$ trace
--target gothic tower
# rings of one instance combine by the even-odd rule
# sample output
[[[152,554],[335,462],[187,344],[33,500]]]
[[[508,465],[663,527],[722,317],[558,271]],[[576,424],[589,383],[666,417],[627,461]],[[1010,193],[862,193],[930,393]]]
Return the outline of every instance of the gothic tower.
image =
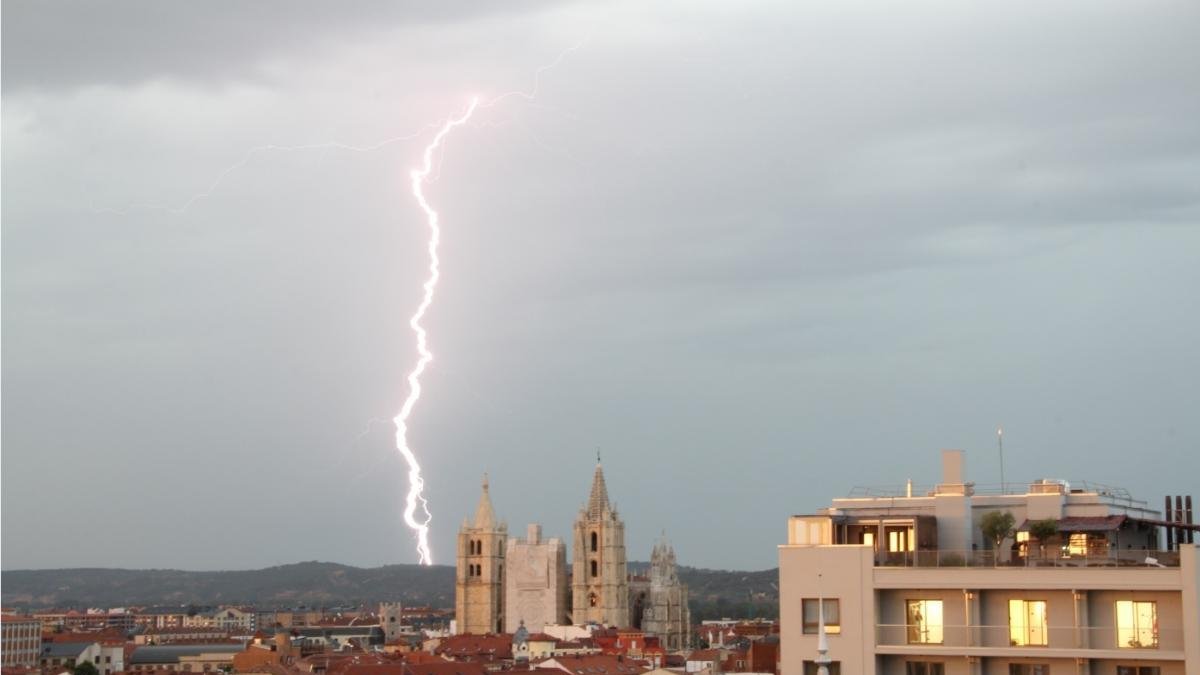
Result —
[[[503,522],[497,523],[489,495],[488,479],[484,475],[480,499],[473,524],[465,520],[458,533],[457,552],[456,598],[456,621],[458,633],[481,634],[502,632],[504,613],[504,569],[507,528]]]
[[[663,647],[669,650],[679,650],[690,646],[690,609],[688,603],[688,588],[678,577],[675,551],[664,534],[651,553],[648,597],[642,598],[641,630],[659,636]]]
[[[629,626],[629,595],[623,525],[614,506],[609,503],[602,467],[597,461],[589,500],[578,516],[574,525],[572,596],[572,622],[577,625],[594,623],[625,628]]]

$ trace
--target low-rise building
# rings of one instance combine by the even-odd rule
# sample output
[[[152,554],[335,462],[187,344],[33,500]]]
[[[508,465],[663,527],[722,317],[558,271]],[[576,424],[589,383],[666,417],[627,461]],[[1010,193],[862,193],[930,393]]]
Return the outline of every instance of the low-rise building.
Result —
[[[143,646],[136,648],[129,659],[128,671],[151,671],[162,670],[200,673],[231,669],[235,655],[245,650],[242,644],[191,644],[185,645]]]

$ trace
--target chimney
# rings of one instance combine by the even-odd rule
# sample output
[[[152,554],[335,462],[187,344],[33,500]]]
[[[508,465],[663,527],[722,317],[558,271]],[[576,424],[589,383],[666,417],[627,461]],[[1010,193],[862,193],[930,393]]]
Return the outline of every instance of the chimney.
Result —
[[[942,469],[943,473],[942,484],[963,484],[965,481],[965,456],[963,450],[957,450],[950,449],[942,451]]]

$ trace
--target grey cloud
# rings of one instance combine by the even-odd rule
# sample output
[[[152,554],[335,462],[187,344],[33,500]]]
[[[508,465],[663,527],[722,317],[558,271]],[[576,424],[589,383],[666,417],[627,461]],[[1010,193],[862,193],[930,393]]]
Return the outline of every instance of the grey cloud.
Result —
[[[624,510],[633,558],[666,526],[689,565],[770,567],[786,513],[815,508],[854,485],[934,477],[937,447],[966,446],[979,481],[993,476],[993,425],[1002,421],[1012,435],[1010,474],[1120,481],[1147,498],[1188,490],[1191,386],[1199,369],[1194,343],[1200,107],[1191,5],[1025,4],[991,10],[948,4],[915,5],[900,17],[857,3],[691,7],[528,5],[480,16],[465,6],[438,18],[389,7],[302,8],[285,20],[252,4],[226,51],[207,50],[229,22],[204,5],[171,5],[135,23],[142,6],[102,5],[88,22],[64,19],[65,5],[6,5],[4,140],[4,567],[70,564],[238,567],[316,558],[367,564],[413,559],[396,513],[404,486],[386,422],[400,398],[412,343],[405,324],[424,270],[421,225],[403,183],[421,140],[398,143],[380,152],[269,152],[256,155],[184,215],[134,209],[124,216],[92,209],[146,202],[180,205],[255,145],[372,141],[412,132],[460,107],[474,87],[492,93],[531,86],[533,69],[589,35],[588,44],[543,76],[537,102],[511,99],[453,135],[430,195],[444,215],[443,280],[430,322],[436,357],[414,428],[435,508],[435,558],[446,561],[455,525],[474,505],[478,474],[489,469],[497,508],[513,525],[536,519],[561,536],[587,488],[593,447],[602,445],[612,494]],[[282,501],[304,508],[304,518],[228,540],[228,528]],[[119,541],[81,549],[42,532],[134,521]],[[125,28],[65,45],[85,22]],[[735,533],[737,546],[711,550],[712,531]],[[51,493],[62,507],[36,508]]]
[[[190,80],[211,86],[239,80],[260,80],[263,63],[275,59],[284,60],[315,51],[334,50],[350,42],[378,40],[384,34],[403,28],[415,29],[478,20],[496,14],[519,15],[550,4],[542,0],[497,3],[449,2],[400,2],[365,0],[348,5],[339,3],[275,1],[246,3],[228,0],[200,3],[164,3],[141,0],[116,0],[100,3],[81,3],[58,0],[43,2],[20,0],[5,4],[3,28],[4,90],[106,85],[130,85],[154,79]]]

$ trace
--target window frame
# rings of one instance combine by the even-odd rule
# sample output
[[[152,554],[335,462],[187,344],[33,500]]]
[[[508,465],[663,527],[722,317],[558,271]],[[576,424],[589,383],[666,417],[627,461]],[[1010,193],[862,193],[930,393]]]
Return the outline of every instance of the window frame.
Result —
[[[1048,647],[1048,624],[1049,602],[1043,599],[1032,599],[1010,598],[1008,602],[1008,618],[1010,647]],[[1035,642],[1031,639],[1032,631],[1032,624],[1029,620],[1030,614],[1030,607],[1037,604],[1042,604],[1042,621],[1040,625],[1041,642]],[[1018,642],[1012,637],[1016,628],[1013,622],[1013,603],[1019,603],[1023,606],[1022,623],[1024,627],[1024,642]]]
[[[825,631],[827,635],[841,635],[840,612],[840,598],[801,598],[802,634],[815,635],[819,633],[819,618],[814,618],[812,622],[809,621],[806,609],[810,603],[814,604],[823,599],[824,607]],[[833,610],[831,619],[831,606]]]
[[[905,631],[907,644],[945,645],[945,603],[943,599],[937,598],[913,598],[905,600]],[[929,639],[913,639],[913,628],[918,627],[917,635],[922,632],[919,627],[929,623],[928,611],[921,613],[921,624],[911,623],[911,610],[914,604],[920,604],[922,609],[927,609],[928,603],[937,603],[940,607],[940,624],[937,629],[941,639],[936,641]],[[927,627],[923,632],[928,635],[929,631]]]
[[[1114,602],[1114,624],[1117,647],[1121,649],[1159,649],[1159,636],[1157,610],[1157,600],[1130,600],[1118,600]],[[1137,619],[1139,614],[1138,605],[1149,605],[1151,609],[1151,626],[1143,629],[1138,623]],[[1122,603],[1128,603],[1130,607],[1130,614],[1134,622],[1133,626],[1122,627],[1121,622],[1121,608]],[[1150,645],[1142,644],[1140,638],[1145,631],[1149,631]],[[1129,640],[1123,639],[1123,631],[1127,631],[1131,634]]]

